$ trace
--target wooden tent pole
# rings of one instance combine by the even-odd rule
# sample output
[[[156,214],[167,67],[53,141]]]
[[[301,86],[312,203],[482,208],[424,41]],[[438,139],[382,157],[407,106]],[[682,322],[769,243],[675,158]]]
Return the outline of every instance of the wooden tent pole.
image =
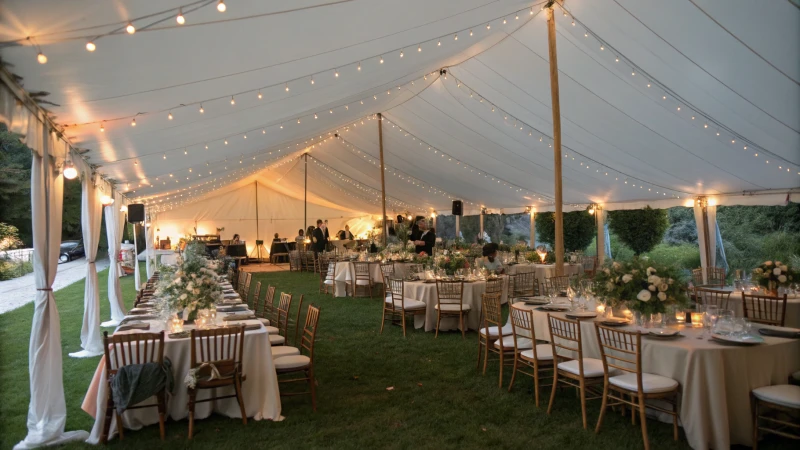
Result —
[[[306,152],[304,155],[304,230],[307,230],[307,188],[308,172],[307,167],[308,169],[307,158],[308,154]],[[308,236],[307,239],[311,239]]]
[[[382,197],[382,241],[384,248],[387,244],[387,238],[388,230],[387,226],[386,203],[385,173],[383,144],[382,133],[382,113],[377,113],[378,121],[379,146],[380,158],[381,183]]]
[[[259,219],[258,200],[258,196],[257,181],[254,181],[255,193],[256,218],[256,239],[258,240],[260,239],[259,232]]]
[[[564,276],[564,251],[563,226],[562,179],[561,132],[559,91],[555,21],[552,1],[546,6],[547,14],[548,40],[552,106],[553,124],[554,177],[555,181],[555,276]]]

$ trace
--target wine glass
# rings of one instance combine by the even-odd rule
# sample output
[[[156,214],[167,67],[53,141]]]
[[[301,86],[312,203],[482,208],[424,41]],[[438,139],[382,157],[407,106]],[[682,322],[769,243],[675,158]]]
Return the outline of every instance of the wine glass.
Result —
[[[703,335],[710,338],[709,334],[716,324],[719,317],[719,310],[718,306],[714,305],[705,305],[705,312],[703,321],[704,329]]]
[[[573,286],[568,286],[566,292],[568,300],[570,304],[570,311],[574,311],[574,302],[576,294],[575,290],[571,287]]]

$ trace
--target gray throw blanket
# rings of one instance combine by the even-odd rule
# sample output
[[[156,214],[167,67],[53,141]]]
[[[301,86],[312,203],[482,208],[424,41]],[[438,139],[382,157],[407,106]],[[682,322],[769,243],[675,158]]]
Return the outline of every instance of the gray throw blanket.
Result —
[[[121,367],[111,381],[111,387],[113,399],[117,411],[120,415],[129,407],[137,404],[158,393],[162,389],[166,387],[166,391],[171,393],[173,389],[173,378],[171,361],[166,357],[162,365],[154,362],[142,364],[134,364]]]

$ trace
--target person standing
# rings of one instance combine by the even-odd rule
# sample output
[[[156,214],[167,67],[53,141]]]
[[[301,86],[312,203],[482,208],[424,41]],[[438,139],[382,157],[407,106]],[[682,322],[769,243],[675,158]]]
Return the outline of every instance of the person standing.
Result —
[[[422,219],[417,222],[419,229],[419,237],[414,241],[415,247],[415,253],[425,252],[428,256],[433,254],[433,248],[436,238],[435,231],[429,229],[427,221],[428,220]]]
[[[323,228],[326,241],[327,242],[330,238],[330,236],[328,228],[328,221],[327,219],[324,221]]]
[[[320,218],[317,221],[317,228],[313,230],[312,239],[312,248],[316,255],[317,253],[325,251],[328,242],[325,231],[323,227],[323,222]]]

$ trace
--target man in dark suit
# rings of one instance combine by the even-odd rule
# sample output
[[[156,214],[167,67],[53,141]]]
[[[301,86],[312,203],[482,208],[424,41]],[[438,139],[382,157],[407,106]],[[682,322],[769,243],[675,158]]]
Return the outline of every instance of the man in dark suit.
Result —
[[[426,219],[422,219],[417,222],[419,229],[419,237],[414,241],[415,247],[415,253],[419,253],[424,252],[428,255],[432,255],[436,238],[435,231],[429,229],[428,224]]]
[[[318,253],[324,251],[328,242],[322,227],[323,222],[321,219],[317,221],[317,228],[314,229],[312,236],[312,247],[315,253]]]
[[[345,226],[344,230],[340,230],[338,233],[338,238],[341,240],[353,240],[354,238],[353,234],[350,231],[349,225],[345,225]]]

